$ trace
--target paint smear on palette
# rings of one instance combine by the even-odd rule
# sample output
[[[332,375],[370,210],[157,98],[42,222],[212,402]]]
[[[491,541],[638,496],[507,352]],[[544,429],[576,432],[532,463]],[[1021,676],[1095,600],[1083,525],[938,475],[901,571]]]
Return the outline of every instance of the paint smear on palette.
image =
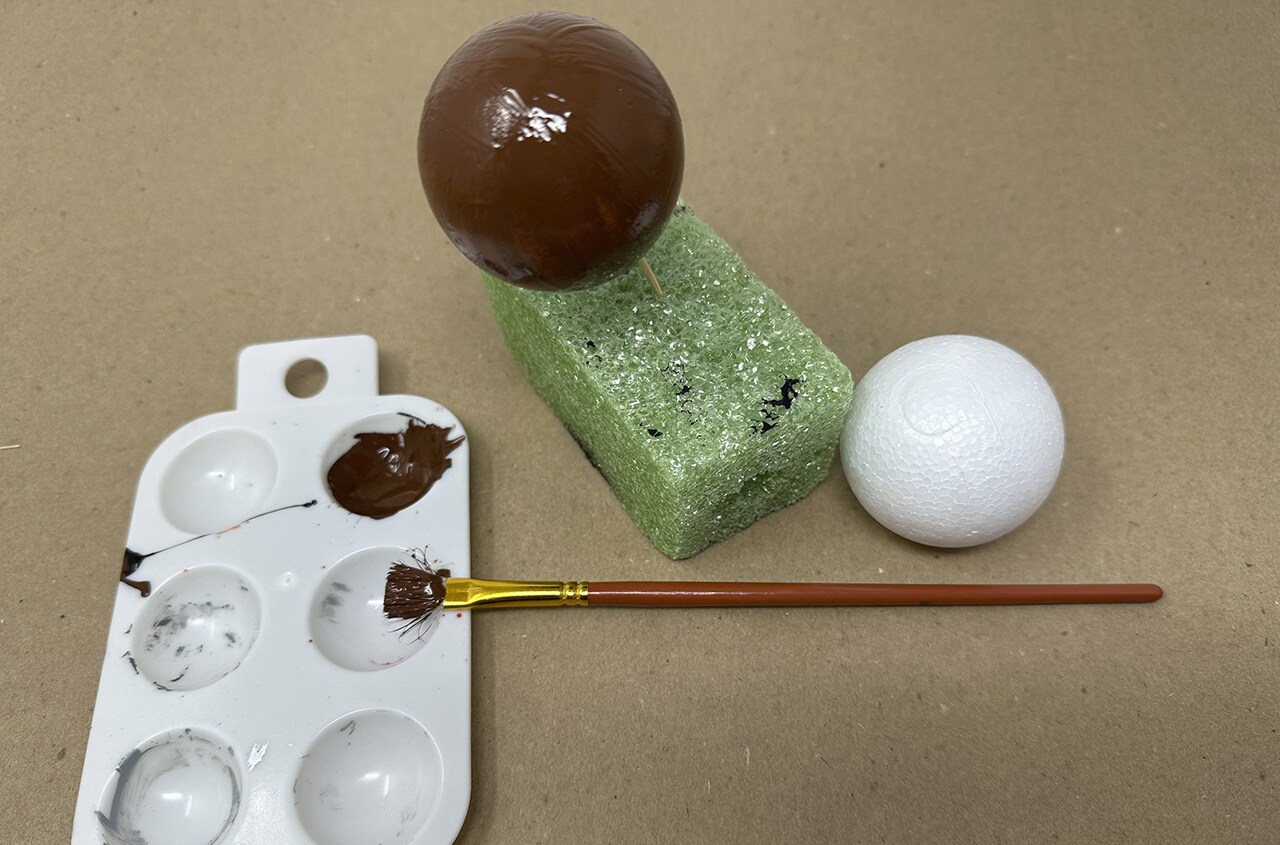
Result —
[[[115,775],[96,814],[105,845],[144,845],[148,843],[181,842],[193,845],[221,845],[226,841],[240,808],[243,785],[236,767],[232,748],[190,729],[169,731],[130,752],[116,767]],[[186,809],[181,815],[171,812],[170,805]],[[155,800],[157,790],[164,790],[164,800]]]
[[[403,413],[408,422],[404,431],[389,433],[366,432],[355,435],[356,443],[333,463],[327,474],[328,487],[335,501],[349,512],[377,519],[389,517],[412,505],[422,498],[453,464],[449,456],[463,441],[463,435],[449,440],[451,430]]]
[[[147,553],[141,553],[127,547],[124,551],[120,577],[122,583],[139,591],[143,598],[151,595],[151,581],[135,580],[131,578],[137,572],[143,561],[150,557],[207,537],[221,535],[237,529],[247,523],[259,518],[295,508],[311,508],[319,503],[314,499],[307,502],[276,508],[245,519],[238,523],[220,531],[202,534],[161,549]]]

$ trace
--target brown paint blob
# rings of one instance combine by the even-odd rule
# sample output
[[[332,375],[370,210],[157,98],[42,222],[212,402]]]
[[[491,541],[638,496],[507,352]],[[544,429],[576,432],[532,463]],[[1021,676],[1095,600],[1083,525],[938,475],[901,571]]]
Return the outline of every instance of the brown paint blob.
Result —
[[[406,430],[394,433],[361,433],[355,435],[356,443],[333,463],[327,474],[327,483],[334,500],[349,512],[377,519],[389,517],[420,500],[452,465],[449,454],[463,442],[463,436],[447,439],[453,428],[444,428],[409,417]]]
[[[137,572],[146,556],[126,548],[124,552],[120,576],[120,582],[138,591],[143,598],[149,597],[151,593],[151,582],[147,580],[135,580],[130,577]]]
[[[444,64],[426,98],[418,140],[420,175],[430,206],[448,237],[469,260],[496,277],[532,289],[563,290],[593,286],[631,268],[655,242],[678,199],[684,164],[683,128],[673,95],[654,63],[626,36],[590,17],[541,11],[509,18],[487,27],[465,42]]]

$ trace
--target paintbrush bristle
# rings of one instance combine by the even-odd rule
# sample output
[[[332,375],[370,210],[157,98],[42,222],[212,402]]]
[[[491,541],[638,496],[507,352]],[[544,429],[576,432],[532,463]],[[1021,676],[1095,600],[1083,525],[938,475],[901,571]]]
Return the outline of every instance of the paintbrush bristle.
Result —
[[[401,562],[397,562],[392,565],[387,577],[384,595],[384,613],[388,618],[417,622],[425,619],[443,603],[445,595],[445,578],[428,566],[411,566]]]

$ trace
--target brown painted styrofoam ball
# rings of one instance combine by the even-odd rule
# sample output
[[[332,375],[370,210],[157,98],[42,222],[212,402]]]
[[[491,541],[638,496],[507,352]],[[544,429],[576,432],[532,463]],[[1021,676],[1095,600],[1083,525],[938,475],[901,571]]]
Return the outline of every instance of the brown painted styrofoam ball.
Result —
[[[467,258],[493,276],[533,289],[564,290],[593,286],[629,269],[655,242],[677,201],[683,172],[683,138],[680,117],[670,89],[652,61],[621,33],[589,17],[544,11],[512,17],[485,28],[465,42],[444,64],[426,98],[418,140],[419,173],[431,208],[448,237]]]

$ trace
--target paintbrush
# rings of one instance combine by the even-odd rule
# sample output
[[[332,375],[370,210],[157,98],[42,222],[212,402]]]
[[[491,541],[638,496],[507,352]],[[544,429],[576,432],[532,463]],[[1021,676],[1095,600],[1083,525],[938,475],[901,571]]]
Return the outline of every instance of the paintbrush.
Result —
[[[425,621],[436,608],[467,610],[525,607],[578,606],[723,607],[1010,605],[1154,602],[1164,594],[1159,585],[1143,583],[1086,584],[946,584],[830,583],[655,581],[510,581],[450,577],[447,569],[436,570],[424,564],[415,567],[398,561],[389,570],[384,595],[384,615],[413,624]]]

